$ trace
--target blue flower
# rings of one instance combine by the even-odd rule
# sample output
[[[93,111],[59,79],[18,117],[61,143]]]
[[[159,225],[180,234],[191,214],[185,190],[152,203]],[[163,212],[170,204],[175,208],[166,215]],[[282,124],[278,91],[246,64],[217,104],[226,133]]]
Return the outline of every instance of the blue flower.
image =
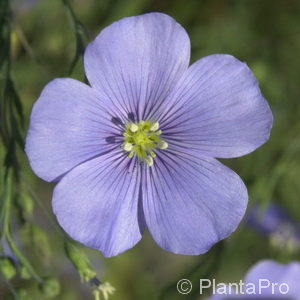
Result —
[[[278,248],[287,250],[290,252],[294,252],[300,250],[300,224],[296,222],[289,215],[282,207],[276,204],[272,204],[267,207],[265,211],[260,208],[261,207],[256,206],[251,210],[247,219],[247,224],[251,227],[269,238],[272,245]]]
[[[59,181],[53,193],[53,209],[60,224],[71,237],[86,245],[100,250],[107,256],[116,255],[138,244],[146,227],[160,247],[175,253],[195,255],[208,251],[215,243],[231,234],[237,227],[245,212],[248,198],[246,188],[239,176],[215,159],[237,157],[251,152],[268,140],[272,124],[272,113],[261,93],[256,79],[246,64],[229,55],[217,54],[202,58],[190,66],[190,42],[186,31],[169,16],[158,12],[126,18],[106,27],[87,48],[84,57],[85,70],[90,86],[72,79],[56,79],[46,86],[33,108],[26,146],[26,151],[33,169],[37,175],[47,181]]]
[[[254,300],[258,299],[265,300],[277,299],[288,300],[300,300],[300,287],[299,283],[300,275],[300,262],[292,262],[288,264],[281,264],[271,260],[263,260],[252,267],[245,277],[243,291],[239,295],[237,291],[233,291],[231,294],[215,295],[209,299],[212,300],[250,300]],[[247,293],[247,288],[249,289],[249,293]],[[230,290],[228,286],[228,291]]]

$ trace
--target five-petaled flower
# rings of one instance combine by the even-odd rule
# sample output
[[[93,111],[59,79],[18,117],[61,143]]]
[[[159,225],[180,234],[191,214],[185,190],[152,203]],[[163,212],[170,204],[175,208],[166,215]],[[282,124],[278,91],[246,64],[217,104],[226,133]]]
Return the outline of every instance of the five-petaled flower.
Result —
[[[105,28],[87,48],[84,55],[85,70],[90,86],[69,78],[54,80],[47,85],[33,108],[26,149],[31,165],[37,175],[47,181],[59,181],[53,193],[53,209],[60,224],[71,237],[86,245],[100,250],[107,256],[114,256],[134,246],[141,238],[146,227],[160,247],[175,253],[195,255],[208,251],[212,245],[231,234],[236,228],[244,214],[248,198],[246,189],[241,179],[232,171],[215,159],[237,157],[251,152],[268,140],[272,123],[272,113],[261,93],[256,79],[246,64],[229,55],[217,54],[202,58],[189,67],[190,53],[190,41],[186,32],[172,17],[159,13],[125,18]]]

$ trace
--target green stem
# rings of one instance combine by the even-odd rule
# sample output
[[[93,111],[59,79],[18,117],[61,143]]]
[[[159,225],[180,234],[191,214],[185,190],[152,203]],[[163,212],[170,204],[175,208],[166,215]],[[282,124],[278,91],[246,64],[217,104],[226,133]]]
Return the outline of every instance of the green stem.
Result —
[[[70,0],[62,0],[62,2],[68,12],[69,15],[73,24],[75,31],[76,46],[76,50],[75,55],[71,63],[71,65],[69,71],[69,76],[73,71],[78,61],[83,54],[85,49],[86,42],[85,40],[88,36],[87,32],[85,28],[81,22],[78,19],[69,1]]]
[[[2,213],[4,221],[3,222],[3,229],[1,237],[1,241],[8,234],[9,230],[9,223],[11,207],[11,173],[10,171],[7,175],[7,176],[5,179],[5,191],[4,196],[5,194],[4,201],[3,209]]]
[[[28,271],[39,283],[43,283],[43,280],[37,273],[27,259],[18,248],[13,239],[10,230],[10,218],[11,212],[12,190],[12,173],[13,172],[9,171],[6,180],[6,185],[4,215],[4,219],[3,232],[2,237],[5,237],[11,249],[18,258],[21,263]]]
[[[4,278],[4,282],[5,282],[14,298],[14,299],[19,300],[20,298],[17,293],[13,286],[11,285],[10,281]]]
[[[43,281],[43,280],[37,273],[27,259],[22,253],[17,246],[14,241],[11,235],[7,233],[6,238],[11,249],[18,258],[19,260],[22,264],[35,279],[40,283],[44,282]]]
[[[3,92],[0,96],[1,126],[1,135],[6,152],[4,163],[5,176],[4,179],[4,201],[0,215],[3,220],[3,228],[0,241],[2,245],[3,238],[7,241],[9,246],[20,262],[39,283],[43,283],[43,280],[38,274],[28,260],[22,253],[16,244],[11,233],[12,202],[14,197],[12,182],[14,174],[17,181],[19,172],[17,153],[16,149],[18,142],[18,138],[21,139],[22,135],[21,136],[18,120],[22,125],[22,105],[20,102],[13,83],[11,75],[11,27],[12,15],[9,0],[0,1],[0,35],[3,48],[0,65],[4,80]]]

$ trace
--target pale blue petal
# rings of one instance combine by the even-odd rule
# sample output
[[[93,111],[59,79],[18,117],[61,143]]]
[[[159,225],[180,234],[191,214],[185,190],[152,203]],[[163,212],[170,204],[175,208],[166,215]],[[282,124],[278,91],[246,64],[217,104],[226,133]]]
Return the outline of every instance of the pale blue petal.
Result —
[[[106,100],[106,107],[102,106],[103,97],[88,86],[76,80],[64,78],[66,79],[57,79],[49,83],[44,89],[34,106],[31,116],[30,125],[26,141],[26,151],[32,168],[37,175],[47,181],[52,181],[64,174],[77,165],[116,147],[117,146],[107,143],[106,138],[110,136],[120,134],[120,132],[116,125],[111,122],[113,108],[109,104]]]
[[[248,198],[246,189],[241,179],[234,172],[223,165],[216,160],[211,158],[197,157],[183,153],[174,155],[171,151],[166,150],[155,159],[154,167],[144,169],[143,178],[143,204],[146,223],[155,241],[163,248],[174,253],[196,255],[207,252],[214,244],[230,235],[236,228],[244,215]]]
[[[140,220],[139,207],[140,174],[134,166],[134,160],[129,160],[121,151],[118,153],[110,154],[106,154],[82,164],[78,166],[63,177],[54,190],[53,201],[53,209],[59,223],[62,227],[71,237],[87,246],[101,250],[104,255],[108,257],[116,255],[132,247],[141,239],[144,221]]]
[[[268,104],[262,95],[257,81],[248,66],[230,55],[217,54],[203,58],[192,65],[182,77],[173,91],[168,97],[158,111],[152,117],[159,120],[162,128],[170,143],[180,147],[186,151],[192,151],[213,157],[225,158],[241,156],[251,152],[268,140],[273,120],[272,114]]]
[[[84,58],[85,68],[88,80],[93,87],[100,90],[113,102],[122,110],[124,114],[134,113],[136,119],[144,119],[163,102],[166,96],[176,83],[184,72],[188,67],[190,56],[190,42],[187,34],[180,24],[170,17],[161,13],[150,13],[148,14],[125,18],[112,24],[104,29],[91,44],[87,47]]]

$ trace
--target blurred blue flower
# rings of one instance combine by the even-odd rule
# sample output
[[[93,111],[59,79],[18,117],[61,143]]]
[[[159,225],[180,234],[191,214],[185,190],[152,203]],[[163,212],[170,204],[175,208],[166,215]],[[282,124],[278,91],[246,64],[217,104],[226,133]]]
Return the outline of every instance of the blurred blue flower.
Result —
[[[229,55],[217,54],[202,58],[189,67],[190,55],[190,40],[185,30],[172,17],[159,13],[125,18],[105,28],[87,48],[84,57],[85,71],[91,86],[67,78],[54,80],[46,86],[33,109],[26,145],[26,151],[33,169],[38,176],[48,181],[59,181],[53,196],[53,208],[59,223],[71,237],[86,245],[100,250],[107,256],[116,255],[134,246],[141,239],[144,229],[148,228],[156,242],[164,249],[177,253],[195,255],[208,251],[212,245],[231,234],[237,227],[244,214],[248,198],[246,189],[241,179],[232,171],[215,159],[237,157],[251,152],[268,140],[272,124],[272,113],[261,93],[256,79],[246,64]]]
[[[251,299],[272,300],[276,299],[289,300],[300,300],[300,287],[299,283],[300,275],[300,262],[292,262],[288,264],[281,264],[271,260],[263,260],[252,267],[245,277],[244,281],[245,287],[242,293],[238,294],[238,292],[234,291],[230,294],[223,294],[215,295],[207,300],[246,300]],[[247,285],[256,287],[252,291],[246,292]],[[227,291],[230,290],[228,285]],[[255,293],[251,292],[255,290]]]
[[[259,206],[255,206],[250,212],[247,218],[247,224],[254,229],[259,232],[269,237],[271,242],[273,246],[287,250],[291,252],[294,252],[300,249],[300,224],[295,221],[281,206],[275,204],[271,204],[263,211]]]

